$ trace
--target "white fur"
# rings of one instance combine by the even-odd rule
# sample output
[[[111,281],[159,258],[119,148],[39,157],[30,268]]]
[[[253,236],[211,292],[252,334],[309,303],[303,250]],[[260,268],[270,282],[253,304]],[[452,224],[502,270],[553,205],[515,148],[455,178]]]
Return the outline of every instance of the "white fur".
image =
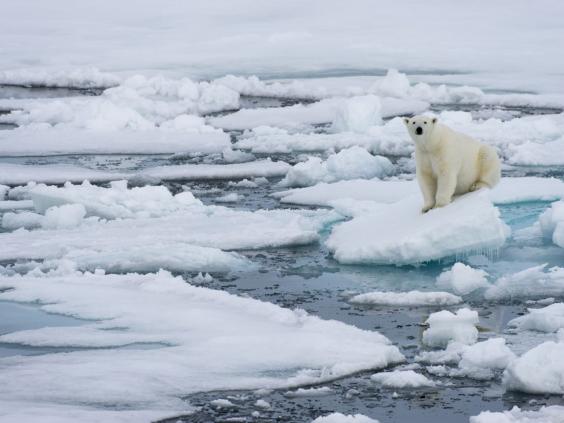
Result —
[[[491,188],[499,182],[501,174],[501,165],[496,152],[492,147],[482,144],[468,136],[454,131],[444,125],[438,123],[436,118],[424,116],[403,119],[415,144],[416,174],[424,199],[423,213],[435,207],[443,207],[451,202],[453,195],[459,195],[485,187]]]

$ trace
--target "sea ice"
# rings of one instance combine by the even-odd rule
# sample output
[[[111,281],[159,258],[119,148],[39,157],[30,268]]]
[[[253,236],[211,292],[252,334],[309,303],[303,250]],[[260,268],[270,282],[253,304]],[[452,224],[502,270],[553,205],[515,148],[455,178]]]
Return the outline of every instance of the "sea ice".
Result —
[[[479,414],[480,415],[470,417],[470,423],[561,423],[564,419],[564,406],[552,405],[554,406],[543,406],[538,411],[530,410],[522,410],[515,405],[511,410],[498,412],[484,411]]]
[[[318,417],[310,423],[379,423],[379,420],[373,419],[361,414],[349,415],[345,415],[341,413],[334,413],[324,416]]]
[[[393,171],[394,167],[390,160],[382,156],[374,156],[361,147],[352,147],[331,155],[324,161],[317,157],[310,157],[307,161],[299,163],[290,168],[287,173],[285,178],[280,182],[280,186],[291,187],[300,187],[314,185],[320,182],[333,182],[339,180],[344,180],[360,178],[379,178],[390,175]]]
[[[385,292],[375,291],[362,294],[356,295],[349,299],[349,302],[357,304],[372,305],[405,306],[444,306],[458,304],[462,302],[461,298],[455,295],[445,292],[423,292],[419,291],[399,292]]]
[[[507,389],[537,394],[543,394],[547,393],[560,395],[564,393],[564,342],[557,342],[549,341],[541,344],[526,352],[518,358],[510,363],[504,373],[504,382]]]
[[[564,292],[564,268],[554,267],[546,269],[547,264],[537,265],[515,273],[500,277],[492,286],[488,287],[484,294],[485,298],[489,300],[499,300],[515,298],[540,298],[548,296],[561,296]]]
[[[445,347],[449,342],[454,341],[466,344],[472,344],[476,342],[478,337],[478,331],[476,326],[479,322],[478,313],[467,308],[463,308],[453,313],[449,311],[445,310],[431,314],[426,322],[430,327],[424,331],[422,340],[424,344],[433,347]]]
[[[550,332],[557,332],[559,329],[564,328],[564,303],[555,303],[543,308],[535,309],[528,309],[528,314],[516,318],[508,322],[508,326],[513,327],[520,331],[527,330],[552,333]]]
[[[424,215],[420,211],[421,201],[419,196],[413,196],[393,204],[385,206],[372,213],[362,214],[347,222],[335,226],[326,242],[327,246],[339,262],[349,264],[414,264],[472,252],[498,248],[503,245],[509,233],[509,229],[499,217],[499,210],[492,205],[485,193],[479,192],[460,197],[446,207],[432,210]]]
[[[23,409],[44,406],[46,410],[42,418],[56,420],[67,412],[66,407],[73,407],[77,420],[94,410],[101,413],[110,403],[113,407],[102,420],[115,422],[147,420],[162,416],[189,411],[189,406],[180,398],[194,392],[228,389],[287,388],[321,382],[363,370],[383,367],[403,360],[403,356],[384,336],[335,321],[325,321],[299,310],[291,311],[272,304],[191,285],[169,273],[113,275],[71,272],[63,275],[36,274],[0,278],[1,300],[39,303],[44,311],[71,315],[85,320],[83,325],[35,329],[5,334],[3,341],[23,344],[80,347],[79,351],[29,356],[16,356],[0,359],[0,416],[7,421]],[[133,345],[127,349],[100,349],[91,347]],[[151,343],[159,346],[151,349],[134,348],[141,343]]]
[[[406,370],[404,371],[394,371],[377,373],[371,376],[371,380],[378,383],[387,388],[411,388],[430,387],[435,386],[434,382],[423,375],[411,370]]]
[[[479,288],[483,288],[489,285],[487,281],[487,274],[484,270],[475,269],[470,266],[458,262],[453,265],[451,269],[443,272],[437,278],[437,287],[451,290],[457,294],[464,295],[468,294]]]

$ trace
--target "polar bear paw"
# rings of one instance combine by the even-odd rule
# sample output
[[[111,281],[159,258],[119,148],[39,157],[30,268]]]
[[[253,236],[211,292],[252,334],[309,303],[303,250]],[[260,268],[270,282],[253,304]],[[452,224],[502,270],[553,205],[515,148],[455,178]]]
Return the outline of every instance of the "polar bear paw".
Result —
[[[421,210],[422,213],[425,213],[434,208],[434,203],[428,203],[424,205]]]

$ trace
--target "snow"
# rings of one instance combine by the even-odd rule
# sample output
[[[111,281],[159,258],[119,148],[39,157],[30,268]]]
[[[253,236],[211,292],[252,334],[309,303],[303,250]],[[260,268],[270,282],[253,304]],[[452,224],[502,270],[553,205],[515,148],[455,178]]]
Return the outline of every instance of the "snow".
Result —
[[[320,182],[330,183],[339,180],[344,180],[360,178],[380,178],[388,175],[393,172],[394,167],[390,160],[382,156],[374,156],[361,147],[352,147],[331,155],[324,161],[317,157],[311,157],[305,162],[298,163],[288,170],[286,176],[280,183],[281,186],[290,187],[300,187],[314,185]]]
[[[478,313],[467,308],[462,308],[453,313],[449,311],[445,310],[431,314],[426,322],[430,327],[424,331],[422,340],[424,344],[433,347],[445,347],[451,340],[465,344],[472,344],[476,342],[478,337],[478,331],[476,326],[479,322]]]
[[[390,205],[382,205],[379,210],[361,215],[334,227],[326,243],[337,261],[348,264],[414,264],[472,252],[498,248],[503,245],[508,235],[509,229],[499,217],[499,210],[492,205],[485,193],[479,192],[460,197],[446,207],[432,210],[424,214],[420,213],[421,201],[417,195]]]
[[[44,406],[46,414],[42,418],[55,420],[66,412],[65,407],[74,407],[78,421],[91,410],[100,412],[109,402],[116,408],[105,415],[103,421],[136,421],[188,411],[186,403],[179,398],[191,393],[209,390],[232,389],[280,388],[320,382],[371,368],[380,368],[402,360],[402,354],[381,334],[361,330],[336,321],[325,321],[299,310],[293,311],[253,299],[237,297],[224,292],[191,286],[171,273],[111,275],[75,272],[61,275],[40,274],[0,278],[0,286],[7,289],[0,294],[2,300],[39,303],[46,312],[68,314],[86,320],[83,325],[33,329],[3,335],[1,341],[84,348],[78,351],[34,356],[15,356],[0,359],[1,415],[6,421],[21,412],[22,406]],[[155,343],[159,348],[100,349],[96,346],[136,345],[140,343]]]
[[[524,354],[509,364],[504,373],[504,382],[508,390],[512,390],[538,394],[551,393],[560,395],[564,393],[564,343],[549,341],[541,344],[524,353]]]
[[[457,294],[462,295],[466,295],[478,289],[483,288],[488,286],[487,278],[488,274],[484,270],[475,269],[463,263],[458,262],[453,265],[451,269],[443,272],[437,278],[437,287],[451,290]]]
[[[335,117],[332,123],[332,129],[336,132],[343,132],[364,133],[372,126],[382,124],[381,110],[382,106],[378,97],[374,95],[361,96],[353,97],[344,101],[337,109]]]
[[[379,423],[379,421],[368,417],[364,415],[360,414],[350,415],[345,415],[341,413],[332,413],[325,416],[319,417],[312,421],[312,423]]]
[[[362,201],[367,200],[383,203],[394,203],[410,195],[418,194],[419,190],[416,181],[395,180],[383,181],[376,179],[356,179],[358,180],[340,181],[329,184],[325,183],[320,183],[311,187],[294,189],[274,193],[273,196],[280,198],[282,202],[306,205],[330,206],[333,200],[349,199]],[[554,178],[532,177],[504,177],[494,189],[488,191],[491,200],[496,204],[503,204],[533,201],[552,201],[564,198],[564,181]]]
[[[367,293],[356,295],[349,299],[349,302],[357,304],[372,305],[407,306],[444,306],[458,304],[462,302],[461,298],[455,295],[445,292],[423,292],[419,291],[399,292],[388,292],[374,291]]]
[[[555,303],[543,308],[537,309],[528,308],[528,314],[515,318],[508,322],[508,326],[513,327],[520,331],[528,330],[551,333],[552,332],[557,332],[559,329],[564,328],[564,303]]]
[[[484,295],[487,300],[500,300],[516,298],[542,298],[548,296],[561,296],[564,291],[564,268],[556,267],[552,267],[546,270],[547,264],[534,266],[521,271],[500,277],[494,284],[485,291]]]
[[[470,417],[470,423],[561,423],[564,418],[564,406],[552,405],[554,406],[543,406],[538,411],[530,410],[522,410],[515,405],[511,410],[499,412],[483,411],[479,415]]]
[[[396,371],[377,373],[371,376],[371,380],[387,388],[409,388],[432,387],[436,384],[423,375],[411,370],[406,370],[404,371]]]

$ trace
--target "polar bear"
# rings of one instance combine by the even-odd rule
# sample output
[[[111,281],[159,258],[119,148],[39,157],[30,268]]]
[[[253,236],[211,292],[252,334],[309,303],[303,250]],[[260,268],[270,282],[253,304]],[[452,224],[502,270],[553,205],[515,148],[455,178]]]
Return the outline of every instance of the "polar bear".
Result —
[[[416,116],[412,118],[403,118],[408,131],[415,144],[416,176],[424,198],[423,213],[433,208],[445,206],[451,202],[454,194],[460,195],[486,187],[492,188],[499,182],[501,175],[501,165],[496,152],[492,147],[482,144],[468,136],[456,132],[437,122],[437,118],[425,116]]]

